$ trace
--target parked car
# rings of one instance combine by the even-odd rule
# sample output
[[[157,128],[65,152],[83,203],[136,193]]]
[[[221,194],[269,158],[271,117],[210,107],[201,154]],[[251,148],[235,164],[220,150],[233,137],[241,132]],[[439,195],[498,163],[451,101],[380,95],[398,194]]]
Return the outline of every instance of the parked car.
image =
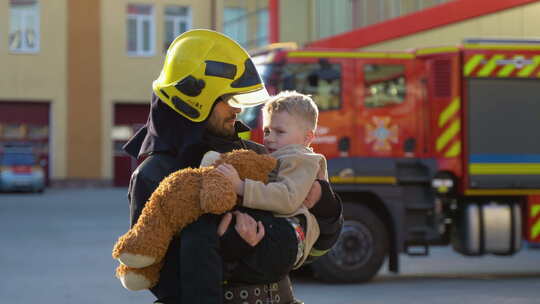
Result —
[[[20,191],[43,192],[45,187],[45,176],[43,168],[40,166],[39,161],[35,154],[30,151],[23,149],[12,149],[0,154],[0,191]]]

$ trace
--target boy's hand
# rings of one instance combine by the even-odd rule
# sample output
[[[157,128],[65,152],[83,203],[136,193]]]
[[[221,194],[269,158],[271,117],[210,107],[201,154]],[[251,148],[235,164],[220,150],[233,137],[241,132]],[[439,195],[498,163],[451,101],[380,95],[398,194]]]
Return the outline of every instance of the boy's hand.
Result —
[[[220,165],[215,169],[219,172],[232,182],[235,192],[239,195],[243,195],[244,189],[244,182],[240,179],[237,171],[232,165],[225,163]]]
[[[320,183],[316,180],[315,180],[303,203],[306,208],[310,209],[320,200],[322,195],[322,191]]]

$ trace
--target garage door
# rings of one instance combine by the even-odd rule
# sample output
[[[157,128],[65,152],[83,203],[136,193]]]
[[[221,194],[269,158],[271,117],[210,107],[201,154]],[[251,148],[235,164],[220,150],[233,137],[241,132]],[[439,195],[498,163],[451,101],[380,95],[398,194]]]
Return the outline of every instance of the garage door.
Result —
[[[120,187],[124,187],[128,185],[131,174],[135,169],[139,162],[126,154],[122,149],[122,147],[133,134],[146,122],[149,111],[149,104],[123,104],[115,104],[114,109],[114,124],[112,132],[113,144],[113,149],[114,181],[114,185]]]
[[[0,101],[0,143],[3,145],[17,144],[18,145],[29,145],[33,147],[40,160],[41,165],[43,166],[46,173],[46,182],[49,183],[49,169],[50,157],[49,153],[50,125],[49,117],[50,113],[50,106],[48,102],[18,102]]]

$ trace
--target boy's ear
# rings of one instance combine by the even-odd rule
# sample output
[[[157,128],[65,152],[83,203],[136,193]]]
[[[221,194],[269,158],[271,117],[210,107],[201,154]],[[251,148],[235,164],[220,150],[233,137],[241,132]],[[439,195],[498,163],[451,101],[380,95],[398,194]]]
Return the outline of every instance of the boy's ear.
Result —
[[[312,130],[308,130],[305,136],[305,146],[309,146],[312,142],[315,136],[315,132]]]

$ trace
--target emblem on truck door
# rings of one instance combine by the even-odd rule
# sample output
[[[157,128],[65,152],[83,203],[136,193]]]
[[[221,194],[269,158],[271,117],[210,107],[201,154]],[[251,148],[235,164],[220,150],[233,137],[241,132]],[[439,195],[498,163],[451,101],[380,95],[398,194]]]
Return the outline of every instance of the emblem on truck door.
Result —
[[[372,147],[374,151],[381,152],[388,152],[392,150],[392,143],[397,144],[398,142],[398,131],[399,127],[391,122],[391,117],[376,117],[376,116],[372,118],[373,122],[366,125],[366,138],[365,140],[367,144],[373,143]]]

